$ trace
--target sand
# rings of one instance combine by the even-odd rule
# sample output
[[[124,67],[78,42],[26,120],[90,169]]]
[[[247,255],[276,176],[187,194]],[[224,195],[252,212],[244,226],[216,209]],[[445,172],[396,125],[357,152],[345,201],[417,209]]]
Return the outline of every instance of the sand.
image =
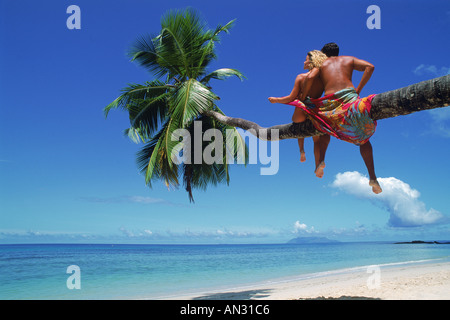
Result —
[[[364,267],[349,269],[279,280],[271,281],[255,285],[236,288],[182,295],[169,298],[175,300],[248,300],[286,300],[309,299],[371,299],[394,300],[450,300],[450,262],[402,264],[395,265]]]

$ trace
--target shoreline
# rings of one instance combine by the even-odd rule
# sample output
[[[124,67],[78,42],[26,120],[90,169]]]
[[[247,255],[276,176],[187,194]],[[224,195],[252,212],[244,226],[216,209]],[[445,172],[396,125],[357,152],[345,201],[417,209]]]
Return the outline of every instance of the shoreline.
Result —
[[[450,262],[448,258],[440,259],[385,264],[378,266],[364,266],[296,276],[288,278],[276,279],[262,283],[231,288],[200,291],[158,298],[160,300],[302,300],[341,299],[349,300],[354,299],[369,300],[373,299],[388,300],[450,300]]]

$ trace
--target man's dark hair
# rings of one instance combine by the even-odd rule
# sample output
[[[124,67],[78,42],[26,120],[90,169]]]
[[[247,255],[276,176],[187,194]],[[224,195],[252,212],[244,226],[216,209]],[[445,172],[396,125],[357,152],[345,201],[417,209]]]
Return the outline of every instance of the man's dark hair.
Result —
[[[335,43],[326,43],[321,50],[323,53],[329,57],[334,56],[338,56],[339,54],[339,46]]]

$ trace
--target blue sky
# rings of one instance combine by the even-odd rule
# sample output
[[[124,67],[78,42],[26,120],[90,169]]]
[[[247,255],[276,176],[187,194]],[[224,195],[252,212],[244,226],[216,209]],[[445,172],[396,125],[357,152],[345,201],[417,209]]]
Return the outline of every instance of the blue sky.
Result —
[[[385,192],[379,196],[373,196],[365,180],[367,173],[357,147],[332,138],[327,154],[325,176],[321,179],[315,178],[311,139],[306,140],[307,162],[300,164],[296,139],[279,142],[279,169],[276,175],[260,175],[262,164],[232,165],[230,186],[222,185],[194,193],[196,204],[191,204],[184,189],[168,191],[162,183],[154,183],[153,190],[147,187],[135,164],[135,153],[141,148],[123,136],[122,132],[129,126],[126,113],[115,111],[105,120],[102,109],[119,95],[121,89],[130,83],[142,83],[153,78],[148,72],[129,61],[125,53],[139,35],[159,32],[161,16],[169,9],[192,7],[199,11],[211,28],[237,18],[231,34],[223,34],[221,44],[217,48],[218,59],[210,68],[229,67],[239,69],[248,78],[242,82],[237,79],[213,82],[213,91],[221,97],[219,105],[226,114],[251,120],[265,126],[289,123],[294,107],[269,103],[266,97],[288,95],[297,74],[301,73],[306,53],[332,41],[340,45],[342,55],[352,55],[375,64],[375,72],[361,95],[383,92],[450,73],[449,43],[445,37],[450,32],[450,7],[447,1],[289,1],[145,1],[141,0],[113,1],[59,1],[0,0],[0,243],[47,242],[170,243],[261,243],[284,242],[296,236],[323,236],[344,241],[450,239],[450,204],[448,200],[450,175],[446,162],[450,155],[450,108],[445,108],[379,121],[377,131],[371,140],[374,148],[376,171]],[[66,8],[73,3],[81,8],[81,29],[68,30]],[[366,25],[368,5],[377,4],[381,10],[381,29],[369,30]],[[355,86],[362,75],[355,73]]]

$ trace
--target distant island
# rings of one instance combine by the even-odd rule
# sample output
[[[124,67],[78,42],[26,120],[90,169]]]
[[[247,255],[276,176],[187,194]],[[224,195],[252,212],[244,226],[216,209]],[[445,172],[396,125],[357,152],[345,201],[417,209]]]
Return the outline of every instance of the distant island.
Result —
[[[414,240],[416,241],[406,242],[397,242],[393,244],[450,244],[450,242],[446,241],[447,242],[430,241]]]
[[[287,242],[289,244],[317,244],[334,243],[338,243],[341,241],[332,240],[325,237],[299,237],[292,239]]]

